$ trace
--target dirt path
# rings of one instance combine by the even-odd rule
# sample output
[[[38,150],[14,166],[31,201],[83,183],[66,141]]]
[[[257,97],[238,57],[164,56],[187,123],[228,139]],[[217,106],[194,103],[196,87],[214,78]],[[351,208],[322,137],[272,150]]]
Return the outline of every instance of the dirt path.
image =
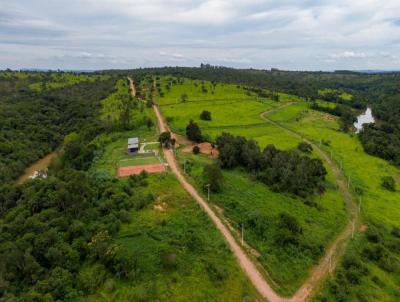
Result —
[[[136,87],[135,82],[131,79],[133,78],[128,77],[129,82],[130,86],[131,93],[132,97],[136,97]]]
[[[292,301],[281,297],[275,293],[271,287],[266,281],[255,265],[239,245],[231,233],[214,212],[205,200],[201,197],[193,186],[187,182],[177,165],[172,149],[164,149],[164,155],[173,173],[174,173],[184,189],[189,193],[204,210],[208,215],[222,235],[223,235],[234,255],[254,286],[262,296],[272,302]],[[160,132],[164,132],[167,131],[167,127],[162,117],[158,107],[154,105],[153,107],[158,121],[158,127]]]
[[[310,296],[314,289],[315,290],[319,283],[327,274],[335,269],[338,261],[345,251],[346,244],[351,240],[353,230],[356,230],[359,223],[358,218],[358,210],[357,205],[352,194],[348,188],[346,179],[344,174],[328,155],[316,144],[302,136],[302,135],[271,120],[266,117],[267,114],[284,108],[293,104],[295,104],[292,102],[279,107],[263,112],[260,116],[262,119],[286,131],[296,137],[310,144],[318,154],[331,168],[337,184],[347,208],[349,221],[346,226],[336,238],[329,246],[324,256],[320,260],[318,264],[313,268],[307,280],[297,291],[291,299],[293,301],[306,301]]]

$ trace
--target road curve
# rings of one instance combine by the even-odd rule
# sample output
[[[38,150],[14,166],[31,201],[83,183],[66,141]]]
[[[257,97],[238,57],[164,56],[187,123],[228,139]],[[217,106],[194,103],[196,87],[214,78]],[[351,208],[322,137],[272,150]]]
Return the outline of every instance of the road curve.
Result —
[[[280,297],[270,286],[248,256],[242,249],[226,226],[222,222],[210,207],[207,202],[203,199],[192,185],[188,183],[178,167],[172,149],[164,149],[164,155],[172,171],[176,176],[182,186],[196,201],[204,210],[213,222],[222,235],[223,235],[234,255],[237,259],[241,267],[245,272],[253,285],[264,298],[271,302],[288,302],[293,300]],[[159,131],[164,133],[168,129],[157,106],[153,105],[154,112],[157,118]]]
[[[347,209],[348,215],[348,223],[342,231],[328,247],[324,255],[319,261],[317,265],[313,267],[309,277],[297,291],[291,299],[291,301],[306,301],[310,296],[321,280],[331,271],[336,267],[338,261],[344,252],[347,244],[350,240],[353,232],[359,222],[358,208],[353,196],[348,187],[344,174],[328,155],[316,144],[305,138],[300,134],[266,117],[267,114],[294,104],[294,102],[290,102],[279,107],[271,109],[261,113],[260,117],[264,120],[300,139],[310,144],[318,154],[331,168],[337,184]]]

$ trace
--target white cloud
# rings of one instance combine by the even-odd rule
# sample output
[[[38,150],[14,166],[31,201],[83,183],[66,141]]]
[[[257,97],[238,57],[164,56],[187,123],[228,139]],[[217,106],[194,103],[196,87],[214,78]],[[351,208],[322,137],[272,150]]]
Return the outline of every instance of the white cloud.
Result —
[[[363,52],[345,51],[344,52],[331,54],[330,58],[331,57],[333,59],[363,59],[367,57],[367,55]]]
[[[284,0],[280,1],[262,0],[71,0],[67,2],[60,0],[14,0],[0,3],[0,68],[10,67],[97,68],[128,68],[141,66],[174,65],[198,65],[202,62],[240,67],[256,67],[263,68],[276,67],[290,69],[363,69],[371,65],[389,69],[399,68],[400,38],[400,0],[354,0],[350,2],[346,0]]]

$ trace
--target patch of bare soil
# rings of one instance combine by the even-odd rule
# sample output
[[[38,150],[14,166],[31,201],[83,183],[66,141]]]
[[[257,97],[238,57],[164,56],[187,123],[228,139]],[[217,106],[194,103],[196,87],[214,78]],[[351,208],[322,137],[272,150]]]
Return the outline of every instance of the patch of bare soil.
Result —
[[[366,224],[362,224],[359,229],[360,232],[365,233],[368,229],[368,225]]]
[[[173,133],[172,132],[172,136],[176,141],[176,142],[175,146],[178,147],[181,145],[193,145],[194,143],[186,138],[186,137],[179,134]]]
[[[217,158],[219,154],[219,152],[217,148],[213,147],[210,143],[206,142],[198,144],[197,144],[185,147],[183,150],[183,152],[188,153],[193,152],[193,150],[194,146],[198,146],[200,149],[200,153],[203,154],[208,155],[212,158]]]

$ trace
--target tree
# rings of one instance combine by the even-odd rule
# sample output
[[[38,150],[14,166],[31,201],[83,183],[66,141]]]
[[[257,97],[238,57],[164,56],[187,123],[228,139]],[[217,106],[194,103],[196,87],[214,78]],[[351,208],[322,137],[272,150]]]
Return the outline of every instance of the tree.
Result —
[[[201,131],[197,123],[196,123],[192,120],[191,119],[187,127],[186,128],[186,135],[188,139],[197,142],[201,142],[202,140],[202,136]]]
[[[391,176],[385,176],[381,178],[381,183],[382,187],[390,191],[396,191],[396,184],[394,178]]]
[[[193,154],[195,154],[196,155],[200,153],[200,148],[196,145],[195,145],[192,150]]]
[[[167,131],[166,132],[162,132],[159,136],[159,141],[161,145],[167,148],[169,148],[171,143],[171,133]]]
[[[211,121],[211,112],[207,111],[208,110],[203,110],[201,114],[200,115],[200,119],[208,121]]]
[[[186,102],[188,98],[188,95],[186,93],[182,93],[184,94],[181,94],[180,98],[182,102]]]
[[[146,119],[146,125],[149,130],[153,127],[154,123],[152,119],[148,117]]]
[[[210,184],[210,190],[213,192],[219,192],[222,190],[224,181],[223,175],[220,166],[217,164],[208,164],[210,165],[206,165],[203,169],[202,178],[203,176],[203,182],[205,185]]]

